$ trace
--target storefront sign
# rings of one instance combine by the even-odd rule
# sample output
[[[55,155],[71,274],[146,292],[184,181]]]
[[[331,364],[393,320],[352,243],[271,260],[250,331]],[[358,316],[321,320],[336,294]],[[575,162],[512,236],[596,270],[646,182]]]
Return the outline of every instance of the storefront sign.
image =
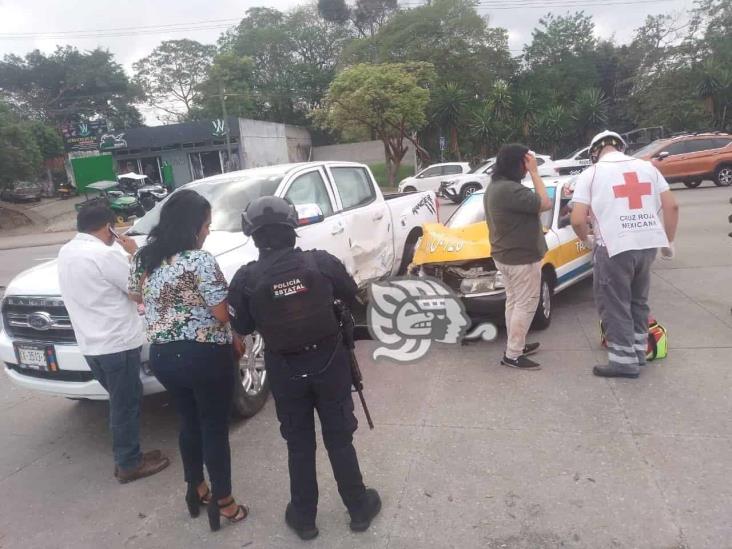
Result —
[[[100,145],[100,139],[108,130],[106,121],[102,120],[77,123],[67,123],[62,126],[61,130],[66,150],[69,151],[85,151],[98,150]]]

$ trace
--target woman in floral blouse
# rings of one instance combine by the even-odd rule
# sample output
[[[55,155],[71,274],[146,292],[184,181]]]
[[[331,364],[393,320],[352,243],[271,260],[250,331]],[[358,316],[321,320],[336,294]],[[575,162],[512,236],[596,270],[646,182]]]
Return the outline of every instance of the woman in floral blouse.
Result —
[[[191,516],[198,516],[200,505],[216,501],[207,508],[211,530],[218,530],[221,515],[233,523],[245,519],[249,509],[236,503],[231,494],[231,471],[228,427],[235,380],[234,353],[226,299],[227,283],[213,256],[201,248],[209,232],[211,209],[209,202],[195,191],[182,190],[173,194],[162,208],[159,223],[151,232],[147,243],[135,256],[129,281],[130,295],[144,304],[147,336],[151,344],[150,365],[155,375],[172,396],[181,419],[179,443],[187,484],[186,502]],[[212,486],[210,491],[205,481],[203,468],[205,462]]]

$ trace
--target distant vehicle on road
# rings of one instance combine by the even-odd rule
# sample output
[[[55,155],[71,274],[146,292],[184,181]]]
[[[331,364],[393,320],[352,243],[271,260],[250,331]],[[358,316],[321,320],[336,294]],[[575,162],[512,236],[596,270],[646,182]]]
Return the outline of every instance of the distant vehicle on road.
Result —
[[[558,171],[558,175],[575,175],[580,173],[589,166],[591,165],[591,162],[589,152],[589,147],[585,147],[575,151],[565,158],[554,161],[554,166]]]
[[[12,184],[10,188],[6,188],[0,192],[0,200],[11,202],[36,201],[37,202],[41,200],[43,190],[41,185],[36,183],[21,181]]]
[[[455,203],[461,203],[470,195],[484,188],[488,185],[495,163],[495,156],[494,156],[468,173],[451,177],[443,178],[438,190],[438,196],[450,199]],[[550,177],[559,175],[550,156],[537,154],[536,156],[539,169],[539,174],[543,177]]]
[[[437,192],[440,186],[440,182],[444,180],[446,176],[463,174],[470,171],[470,164],[466,162],[450,162],[446,163],[434,164],[422,170],[414,176],[408,177],[402,180],[398,186],[398,192],[428,191]]]
[[[215,256],[225,276],[230,280],[241,265],[257,259],[258,251],[252,240],[241,232],[241,213],[252,200],[261,196],[279,196],[289,199],[298,209],[301,225],[298,231],[298,246],[303,249],[324,249],[340,259],[364,291],[369,282],[405,272],[411,261],[424,224],[437,222],[438,202],[433,192],[383,196],[367,165],[346,162],[311,162],[274,166],[231,172],[191,182],[183,187],[196,191],[208,199],[212,206],[211,232],[203,248]],[[94,378],[78,346],[58,285],[57,265],[55,260],[37,266],[18,275],[8,285],[0,309],[0,361],[12,382],[26,388],[79,399],[107,399],[107,393]],[[264,342],[256,335],[246,338],[246,353],[236,367],[239,378],[235,391],[235,413],[245,417],[253,415],[264,405],[269,387],[263,360]],[[164,199],[134,224],[128,234],[142,244],[158,221]],[[161,392],[163,388],[147,367],[148,349],[144,346],[141,379],[145,394]]]
[[[704,179],[711,179],[718,186],[730,186],[732,182],[732,135],[725,133],[700,133],[683,135],[657,140],[637,151],[633,156],[651,161],[659,170],[669,182],[683,182],[687,187],[692,188],[698,187]]]

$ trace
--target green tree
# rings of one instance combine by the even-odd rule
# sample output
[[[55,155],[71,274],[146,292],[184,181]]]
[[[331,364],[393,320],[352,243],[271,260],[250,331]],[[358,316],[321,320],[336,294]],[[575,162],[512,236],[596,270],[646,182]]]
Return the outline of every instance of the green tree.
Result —
[[[550,13],[539,20],[540,27],[533,30],[532,35],[532,42],[524,48],[524,58],[529,67],[534,68],[541,66],[555,65],[569,58],[582,56],[592,52],[596,44],[594,36],[594,23],[591,17],[581,11],[567,16],[556,16]]]
[[[521,135],[524,142],[528,141],[531,132],[536,122],[537,109],[535,97],[530,89],[521,89],[515,96],[512,107],[512,112],[515,122],[521,130]]]
[[[361,37],[373,37],[399,8],[397,0],[356,0],[354,7],[349,7],[344,0],[318,0],[317,4],[320,15],[326,20],[341,25],[348,23],[354,28]]]
[[[249,10],[236,29],[225,34],[220,41],[220,50],[210,74],[222,79],[227,93],[235,89],[242,93],[246,90],[247,104],[253,102],[253,111],[260,119],[296,124],[306,124],[309,111],[320,104],[335,74],[340,52],[351,37],[349,30],[345,26],[324,20],[313,6],[298,8],[286,14],[270,8],[254,8]],[[219,82],[205,82],[206,89],[218,88]],[[247,59],[237,67],[236,58]],[[200,102],[210,104],[207,98]]]
[[[21,120],[7,105],[0,103],[0,187],[4,187],[17,180],[34,179],[38,174],[43,157],[30,124]]]
[[[343,71],[332,82],[322,108],[314,112],[314,119],[324,127],[339,132],[343,137],[359,139],[369,135],[374,135],[381,140],[384,146],[389,184],[393,186],[402,160],[408,150],[407,141],[412,141],[411,135],[427,124],[426,108],[430,99],[430,92],[425,86],[434,80],[434,69],[430,64],[417,63],[413,64],[360,64]]]
[[[414,62],[427,62],[434,66],[440,83],[456,82],[467,94],[480,96],[499,79],[508,80],[513,74],[515,66],[508,49],[508,36],[506,30],[489,27],[485,19],[478,14],[474,3],[469,0],[436,0],[423,6],[398,12],[372,37],[356,40],[350,44],[344,53],[343,62],[347,64],[361,62],[395,63]]]
[[[179,122],[188,117],[198,99],[199,86],[205,78],[216,52],[216,47],[212,45],[205,45],[191,39],[165,40],[151,52],[152,53],[133,64],[136,82],[144,92],[144,99],[147,104],[167,114],[164,119]]]
[[[458,160],[462,160],[458,137],[458,133],[459,127],[463,119],[470,100],[467,94],[454,82],[448,82],[445,84],[437,87],[433,96],[431,109],[433,121],[442,129],[446,129],[449,135],[450,145],[449,150],[455,154]]]
[[[491,102],[485,102],[472,111],[468,127],[470,134],[476,141],[479,147],[481,161],[496,153],[500,146],[511,140],[513,135],[513,130],[510,123],[497,117],[495,113],[494,106]]]
[[[571,123],[571,117],[565,108],[560,105],[556,105],[549,108],[539,115],[535,131],[535,140],[545,150],[550,151],[552,157],[556,157],[557,153],[561,144],[567,142],[567,136]]]
[[[608,117],[607,99],[599,88],[587,88],[580,91],[574,101],[573,108],[572,117],[576,123],[579,134],[578,138],[582,141],[588,141],[596,130],[603,128],[607,125]]]
[[[37,50],[29,53],[24,57],[13,55],[6,56],[0,64],[0,90],[29,117],[47,121],[56,124],[66,121],[86,120],[101,116],[109,120],[122,118],[131,123],[142,120],[139,114],[132,105],[140,98],[140,90],[131,84],[122,67],[114,61],[113,55],[108,51],[97,49],[83,53],[69,46],[57,48],[54,53],[47,55]]]

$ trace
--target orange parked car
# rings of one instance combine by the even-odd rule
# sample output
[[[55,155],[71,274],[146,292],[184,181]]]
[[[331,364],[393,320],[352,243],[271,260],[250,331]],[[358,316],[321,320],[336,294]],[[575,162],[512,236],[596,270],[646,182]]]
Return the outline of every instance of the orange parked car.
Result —
[[[634,157],[650,160],[659,170],[669,182],[682,182],[689,188],[698,187],[704,179],[712,179],[717,186],[730,186],[732,182],[732,135],[725,133],[701,133],[695,134],[683,135],[655,141],[635,152]]]

